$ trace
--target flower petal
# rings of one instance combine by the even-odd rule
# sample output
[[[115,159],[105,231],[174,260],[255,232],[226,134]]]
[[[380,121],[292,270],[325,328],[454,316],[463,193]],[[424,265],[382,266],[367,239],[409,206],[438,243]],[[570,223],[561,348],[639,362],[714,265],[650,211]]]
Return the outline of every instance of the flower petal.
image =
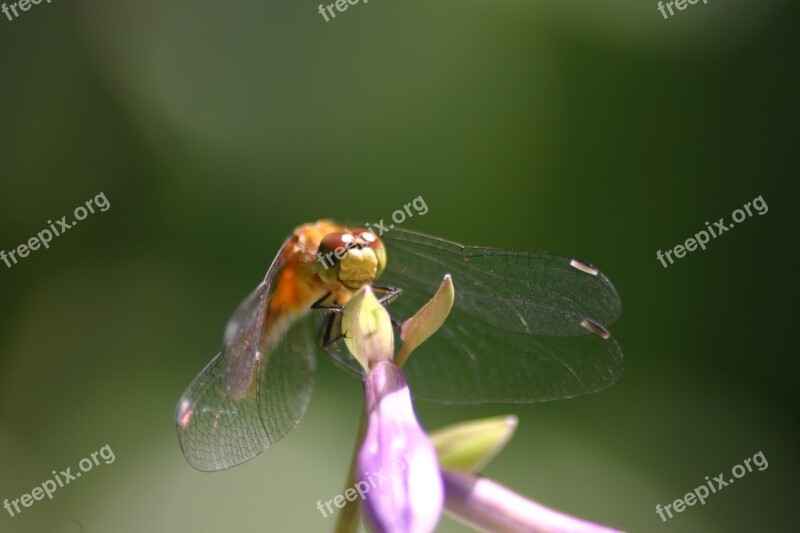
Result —
[[[619,531],[558,512],[536,503],[489,479],[462,472],[443,470],[446,494],[446,508],[449,514],[479,530],[498,532],[561,533],[619,533]]]
[[[367,523],[373,531],[384,533],[424,533],[433,531],[441,515],[444,497],[442,480],[434,447],[418,422],[414,413],[409,389],[402,371],[392,363],[380,362],[367,375],[365,383],[366,405],[368,420],[366,433],[359,453],[357,470],[359,482],[355,485],[365,493],[364,514]]]

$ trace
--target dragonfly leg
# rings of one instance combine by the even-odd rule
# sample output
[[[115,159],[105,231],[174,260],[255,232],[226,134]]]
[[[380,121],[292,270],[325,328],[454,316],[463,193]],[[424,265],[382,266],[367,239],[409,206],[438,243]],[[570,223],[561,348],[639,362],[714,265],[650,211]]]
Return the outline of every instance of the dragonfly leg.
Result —
[[[332,296],[329,292],[310,306],[313,309],[327,312],[318,335],[318,343],[322,348],[326,349],[345,337],[345,335],[341,328],[342,316],[345,307],[336,303],[324,303]],[[401,294],[402,290],[398,288],[385,286],[372,286],[376,292],[386,293],[379,298],[379,303],[385,306],[394,301]],[[391,321],[394,326],[399,328],[401,324],[390,315]]]
[[[378,302],[386,307],[397,299],[402,294],[402,289],[389,286],[372,286],[377,291],[381,291],[387,293],[380,297]],[[399,329],[402,324],[398,321],[389,313],[392,325]]]
[[[385,292],[378,300],[380,304],[385,306],[391,303],[399,297],[402,292],[402,289],[393,287],[383,286],[373,286],[373,289],[377,292]],[[344,309],[343,305],[336,303],[323,303],[333,295],[329,292],[315,302],[310,306],[312,309],[326,311],[338,314],[342,313]]]
[[[402,293],[402,289],[394,287],[388,286],[379,286],[373,285],[372,288],[376,291],[380,292],[384,292],[385,294],[379,298],[379,303],[385,306],[390,304],[396,300]]]
[[[344,306],[336,303],[322,303],[331,298],[332,294],[329,292],[320,298],[311,305],[311,309],[330,312],[340,314],[343,312]]]
[[[318,343],[323,349],[327,349],[334,344],[345,338],[345,336],[341,328],[342,314],[333,312],[326,315],[318,334]]]

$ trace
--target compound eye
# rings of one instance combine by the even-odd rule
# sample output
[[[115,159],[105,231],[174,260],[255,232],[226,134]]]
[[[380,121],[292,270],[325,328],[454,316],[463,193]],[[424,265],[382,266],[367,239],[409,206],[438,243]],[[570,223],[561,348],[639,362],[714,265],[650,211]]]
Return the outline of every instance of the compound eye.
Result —
[[[355,234],[357,239],[363,242],[365,245],[370,246],[379,241],[378,237],[373,233],[367,230],[358,230]]]
[[[364,246],[372,250],[376,258],[377,264],[377,271],[375,277],[378,277],[385,270],[387,259],[386,251],[383,242],[373,233],[364,229],[357,234],[357,238],[362,242]]]
[[[333,283],[337,281],[341,262],[348,250],[355,246],[356,238],[351,232],[334,232],[325,236],[320,243],[317,256],[317,271],[320,277],[327,283]]]
[[[349,232],[334,232],[325,236],[320,243],[319,250],[321,253],[326,254],[330,251],[335,253],[338,248],[341,256],[344,252],[355,244],[356,238],[354,234]]]
[[[382,241],[372,233],[363,229],[350,232],[336,232],[326,235],[320,243],[317,256],[317,271],[321,279],[328,284],[338,282],[349,288],[356,290],[365,284],[370,283],[384,271],[386,264],[386,252]]]

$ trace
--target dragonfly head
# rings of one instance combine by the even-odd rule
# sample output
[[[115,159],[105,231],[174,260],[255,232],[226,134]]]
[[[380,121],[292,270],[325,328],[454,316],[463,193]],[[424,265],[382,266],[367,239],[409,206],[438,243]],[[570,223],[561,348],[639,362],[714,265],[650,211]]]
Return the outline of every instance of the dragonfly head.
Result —
[[[358,289],[364,285],[370,283],[382,273],[386,265],[386,252],[382,241],[370,231],[362,229],[351,232],[347,231],[330,233],[323,238],[319,245],[317,257],[317,271],[321,279],[328,283],[338,282],[351,289]]]

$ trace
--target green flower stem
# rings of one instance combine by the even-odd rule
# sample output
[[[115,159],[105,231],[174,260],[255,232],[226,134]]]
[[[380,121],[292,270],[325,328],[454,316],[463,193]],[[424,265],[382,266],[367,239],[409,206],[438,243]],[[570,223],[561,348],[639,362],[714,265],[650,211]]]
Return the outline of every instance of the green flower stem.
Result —
[[[347,500],[338,517],[335,529],[335,533],[356,533],[359,523],[359,514],[360,500],[356,498],[353,502]],[[361,411],[358,433],[353,450],[347,478],[345,486],[345,490],[354,486],[357,482],[357,462],[359,453],[366,431],[368,416],[366,410],[366,406],[364,406]]]

